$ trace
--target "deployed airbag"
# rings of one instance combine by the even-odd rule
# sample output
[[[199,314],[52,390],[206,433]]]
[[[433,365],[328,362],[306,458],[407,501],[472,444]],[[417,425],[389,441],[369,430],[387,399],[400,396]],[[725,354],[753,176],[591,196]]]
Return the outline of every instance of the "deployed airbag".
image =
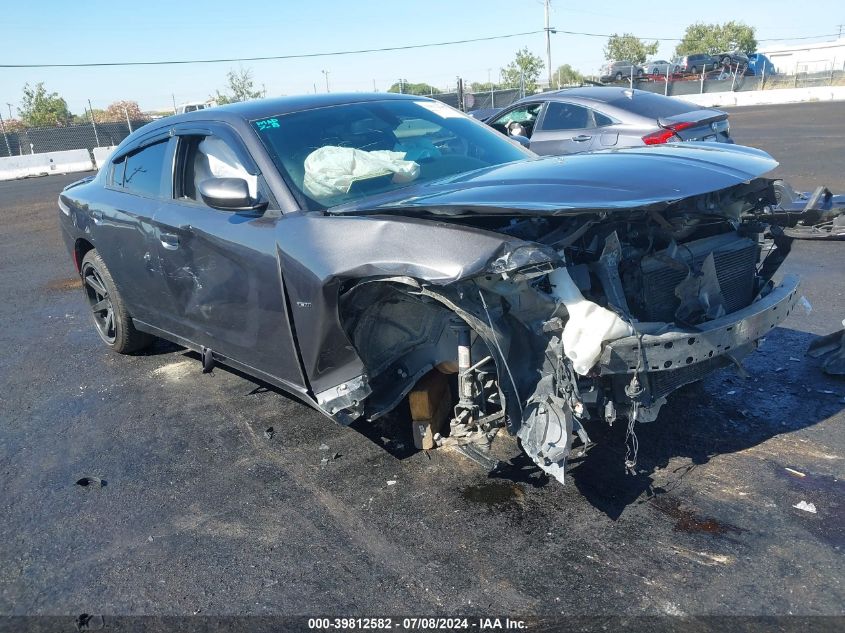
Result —
[[[574,370],[581,375],[587,375],[600,356],[603,342],[612,340],[633,334],[633,328],[613,312],[584,298],[569,274],[568,270],[562,267],[552,272],[549,276],[553,296],[565,305],[568,315],[568,320],[561,335],[565,354],[572,362]]]
[[[387,150],[367,151],[348,147],[332,146],[324,146],[309,154],[304,163],[304,187],[308,194],[316,198],[329,198],[349,192],[351,186],[357,181],[393,174],[392,181],[396,183],[411,182],[419,176],[420,168],[416,162],[405,160],[406,153]]]

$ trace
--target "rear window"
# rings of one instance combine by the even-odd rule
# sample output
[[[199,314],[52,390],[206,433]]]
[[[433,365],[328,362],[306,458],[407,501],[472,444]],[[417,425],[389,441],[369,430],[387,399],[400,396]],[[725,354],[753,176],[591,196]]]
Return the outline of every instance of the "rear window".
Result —
[[[633,97],[623,97],[609,101],[608,105],[639,115],[655,119],[665,117],[669,117],[692,111],[694,108],[676,99],[643,91],[634,91]]]

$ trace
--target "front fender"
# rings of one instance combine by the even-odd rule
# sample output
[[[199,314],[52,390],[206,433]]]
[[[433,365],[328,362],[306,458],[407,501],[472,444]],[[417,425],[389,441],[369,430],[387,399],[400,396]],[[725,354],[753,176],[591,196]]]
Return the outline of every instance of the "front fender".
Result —
[[[406,276],[434,286],[443,286],[487,272],[505,273],[523,266],[550,261],[558,257],[553,249],[498,233],[446,222],[403,217],[355,216],[346,217],[315,214],[298,214],[287,217],[280,225],[278,243],[280,263],[291,307],[293,322],[305,371],[315,394],[357,378],[364,373],[363,364],[341,325],[338,307],[339,295],[345,283],[371,278]]]

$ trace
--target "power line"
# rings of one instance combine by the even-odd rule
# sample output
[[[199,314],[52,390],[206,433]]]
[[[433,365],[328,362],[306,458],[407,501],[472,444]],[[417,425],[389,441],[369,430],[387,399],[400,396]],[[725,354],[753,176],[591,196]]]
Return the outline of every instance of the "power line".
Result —
[[[545,29],[500,35],[441,42],[387,47],[338,51],[268,56],[181,60],[134,61],[108,62],[63,63],[21,64],[0,64],[0,68],[65,68],[179,65],[266,61],[314,58],[419,49],[505,39],[546,33],[608,38],[616,34],[581,32],[549,28]],[[791,41],[815,39],[837,36],[841,34],[833,34],[793,37],[763,38],[756,40],[759,42],[774,41]],[[657,41],[682,41],[683,38],[643,37],[637,35],[638,39]]]
[[[70,68],[93,67],[130,66],[145,66],[191,64],[228,63],[297,59],[349,55],[380,52],[386,52],[444,46],[504,39],[544,33],[540,30],[442,42],[366,49],[269,56],[233,58],[202,59],[186,60],[172,60],[121,62],[58,63],[32,64],[0,64],[0,68]]]
[[[838,34],[831,33],[822,35],[794,37],[760,38],[757,42],[774,41],[789,41],[815,39],[826,37],[833,37]],[[613,34],[607,34],[570,31],[558,29],[552,29],[552,33],[583,36],[608,38],[619,33]],[[641,36],[636,36],[638,39],[654,41],[682,41],[682,38],[649,37]]]

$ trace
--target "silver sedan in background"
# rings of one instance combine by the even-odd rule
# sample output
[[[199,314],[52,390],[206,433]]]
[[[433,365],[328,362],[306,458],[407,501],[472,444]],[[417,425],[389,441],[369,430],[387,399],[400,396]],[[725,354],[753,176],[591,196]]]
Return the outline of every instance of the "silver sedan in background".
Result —
[[[651,145],[683,141],[707,141],[732,143],[727,113],[713,108],[705,108],[686,101],[641,90],[616,87],[581,87],[533,95],[518,101],[485,121],[490,126],[522,143],[537,154],[546,155],[568,154],[619,147]]]
[[[644,73],[644,68],[629,61],[614,61],[608,63],[601,67],[600,72],[600,81],[604,82],[619,81],[632,77],[642,77]]]
[[[652,60],[647,62],[643,65],[646,74],[657,75],[665,75],[668,73],[672,73],[676,72],[677,66],[674,62],[663,60]]]

